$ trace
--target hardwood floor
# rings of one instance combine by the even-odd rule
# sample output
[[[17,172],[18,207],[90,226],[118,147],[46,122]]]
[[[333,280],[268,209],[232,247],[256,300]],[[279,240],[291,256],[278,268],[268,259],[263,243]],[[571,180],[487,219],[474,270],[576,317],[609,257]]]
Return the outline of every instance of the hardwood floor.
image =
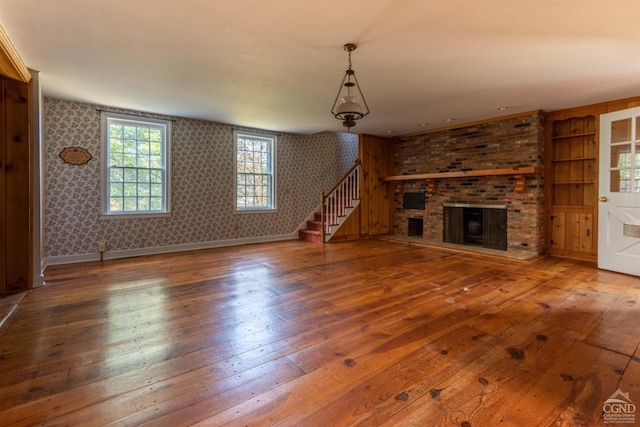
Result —
[[[293,241],[53,267],[46,269],[47,286],[28,292],[0,330],[0,425],[130,425],[175,426],[185,425],[370,426],[603,426],[603,404],[618,388],[640,407],[640,278],[596,270],[592,264],[554,258],[519,261],[383,240],[369,240],[326,245]]]

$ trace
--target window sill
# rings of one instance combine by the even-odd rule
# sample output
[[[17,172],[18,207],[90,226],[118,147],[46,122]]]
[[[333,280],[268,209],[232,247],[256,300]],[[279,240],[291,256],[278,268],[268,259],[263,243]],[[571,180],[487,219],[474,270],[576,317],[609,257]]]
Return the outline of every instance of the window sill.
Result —
[[[236,209],[235,208],[234,213],[239,214],[261,214],[278,213],[277,209],[265,209],[261,208],[259,209]]]
[[[163,213],[142,213],[110,214],[101,214],[100,217],[101,220],[121,220],[130,219],[153,218],[166,218],[171,217],[171,212],[165,212]]]

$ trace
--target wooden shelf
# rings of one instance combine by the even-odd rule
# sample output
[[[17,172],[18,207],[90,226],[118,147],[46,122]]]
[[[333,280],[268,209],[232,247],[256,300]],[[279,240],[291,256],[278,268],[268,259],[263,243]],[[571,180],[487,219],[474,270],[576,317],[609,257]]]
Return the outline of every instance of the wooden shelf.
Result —
[[[583,184],[593,184],[596,182],[592,181],[557,181],[553,182],[553,185],[564,185]]]
[[[559,162],[563,162],[582,161],[594,161],[597,159],[593,157],[582,157],[580,158],[575,158],[557,159],[553,159],[552,162],[554,163]]]
[[[415,174],[409,175],[389,176],[384,178],[384,181],[397,181],[412,180],[435,179],[458,178],[470,177],[487,176],[512,175],[518,175],[543,174],[543,168],[531,166],[527,167],[504,169],[472,170],[466,171],[444,172],[437,173]]]
[[[551,118],[546,124],[547,138],[545,146],[547,172],[545,176],[545,197],[546,209],[549,214],[546,220],[546,246],[549,254],[595,260],[594,255],[597,242],[594,237],[597,227],[597,218],[593,204],[596,203],[597,175],[597,117],[596,113],[555,119]]]
[[[574,134],[558,135],[552,136],[552,139],[555,140],[572,138],[576,137],[595,136],[595,132],[588,132],[586,133]]]
[[[399,182],[413,180],[425,180],[429,181],[428,186],[428,192],[432,195],[435,191],[435,179],[461,178],[470,177],[494,176],[513,175],[516,180],[516,192],[524,192],[525,184],[525,175],[539,174],[543,174],[543,168],[531,166],[517,168],[501,169],[473,170],[419,174],[392,176],[386,176],[383,181],[392,182]]]

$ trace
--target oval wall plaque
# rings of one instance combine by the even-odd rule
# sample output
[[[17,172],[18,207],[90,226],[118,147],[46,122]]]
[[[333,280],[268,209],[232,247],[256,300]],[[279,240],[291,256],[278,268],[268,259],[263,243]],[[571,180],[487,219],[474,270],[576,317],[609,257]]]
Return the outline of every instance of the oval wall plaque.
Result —
[[[74,165],[82,165],[88,163],[92,157],[86,148],[71,146],[73,147],[66,147],[61,151],[59,155],[66,163]]]

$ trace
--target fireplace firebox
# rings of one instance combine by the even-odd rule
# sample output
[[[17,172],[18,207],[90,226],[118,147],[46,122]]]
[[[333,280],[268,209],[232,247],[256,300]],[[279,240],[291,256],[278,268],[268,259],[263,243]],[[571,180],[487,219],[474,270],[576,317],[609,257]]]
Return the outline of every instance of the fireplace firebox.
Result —
[[[507,251],[507,206],[500,205],[444,204],[443,209],[443,241],[447,243],[476,246]]]
[[[423,234],[423,219],[421,218],[408,218],[408,236],[422,236]]]

